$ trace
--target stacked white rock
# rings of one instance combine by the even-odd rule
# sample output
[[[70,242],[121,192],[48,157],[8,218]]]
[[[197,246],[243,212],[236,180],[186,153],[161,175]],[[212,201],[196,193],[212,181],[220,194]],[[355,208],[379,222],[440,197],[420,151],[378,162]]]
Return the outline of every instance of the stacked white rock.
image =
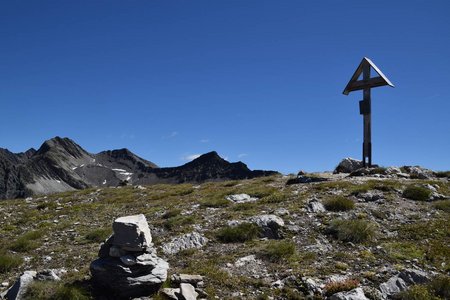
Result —
[[[106,242],[102,244],[99,253],[99,258],[91,263],[90,268],[94,284],[103,289],[116,299],[125,299],[137,297],[148,296],[158,291],[167,278],[168,263],[156,255],[156,251],[153,247],[151,234],[145,215],[141,214],[139,215],[127,216],[116,219],[113,224],[113,234]]]

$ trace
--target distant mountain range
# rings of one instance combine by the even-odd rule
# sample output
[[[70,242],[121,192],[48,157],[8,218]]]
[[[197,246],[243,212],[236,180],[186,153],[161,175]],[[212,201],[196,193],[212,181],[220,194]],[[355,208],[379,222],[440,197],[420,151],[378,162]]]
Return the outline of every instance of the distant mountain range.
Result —
[[[34,194],[45,194],[93,187],[110,186],[116,186],[121,184],[146,185],[160,183],[199,183],[209,181],[231,180],[246,179],[277,174],[277,172],[271,171],[251,170],[242,162],[231,163],[223,159],[215,152],[209,152],[190,162],[178,167],[160,168],[155,164],[139,157],[126,149],[104,151],[97,154],[92,154],[86,151],[69,138],[56,137],[44,142],[38,150],[32,148],[22,153],[13,153],[0,147],[0,199],[27,197]]]

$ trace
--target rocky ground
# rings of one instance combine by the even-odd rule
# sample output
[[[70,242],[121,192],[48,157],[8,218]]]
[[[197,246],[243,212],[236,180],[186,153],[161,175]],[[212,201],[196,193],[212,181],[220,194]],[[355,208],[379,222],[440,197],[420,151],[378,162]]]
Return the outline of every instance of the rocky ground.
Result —
[[[419,176],[415,170],[402,168],[393,170],[379,169],[356,173],[349,177],[345,174],[301,174],[297,176],[275,176],[246,180],[199,184],[133,186],[82,190],[25,199],[5,200],[0,202],[0,292],[10,287],[23,272],[29,270],[41,271],[53,269],[61,281],[38,281],[32,284],[27,295],[28,299],[80,299],[101,298],[101,293],[92,283],[89,268],[90,263],[97,258],[100,245],[112,232],[112,223],[116,218],[129,215],[144,214],[149,224],[156,254],[170,264],[169,275],[186,274],[199,275],[203,277],[199,299],[361,299],[448,299],[450,286],[450,225],[450,183],[446,174]],[[175,281],[167,280],[163,288],[175,285]],[[163,299],[168,296],[157,294],[152,299]]]

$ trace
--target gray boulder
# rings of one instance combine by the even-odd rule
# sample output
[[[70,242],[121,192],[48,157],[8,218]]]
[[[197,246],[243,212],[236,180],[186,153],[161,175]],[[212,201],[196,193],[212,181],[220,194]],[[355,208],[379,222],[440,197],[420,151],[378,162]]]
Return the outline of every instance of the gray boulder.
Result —
[[[165,254],[174,254],[180,251],[193,248],[200,248],[207,244],[208,239],[199,233],[197,232],[193,232],[175,238],[170,242],[163,245],[162,249]]]
[[[341,173],[351,173],[363,167],[363,163],[362,161],[351,158],[344,158],[338,165],[335,169],[334,172],[334,174]]]
[[[366,297],[364,293],[362,288],[355,288],[355,289],[345,292],[340,292],[332,295],[329,299],[332,300],[370,300],[370,299]]]
[[[409,285],[416,284],[422,284],[428,282],[431,278],[429,274],[428,273],[421,270],[415,269],[406,269],[401,272],[397,275],[401,278]]]
[[[392,277],[388,280],[388,281],[381,284],[380,285],[380,290],[382,294],[385,299],[390,297],[398,293],[407,289],[407,285],[405,281],[397,275]]]
[[[253,223],[254,223],[260,227],[262,232],[263,237],[266,237],[270,239],[278,239],[282,238],[280,230],[280,228],[284,227],[284,220],[279,217],[275,215],[271,214],[267,215],[261,215],[253,217],[249,220]]]
[[[386,282],[385,282],[380,285],[380,290],[384,298],[388,298],[400,292],[405,291],[410,285],[427,283],[430,279],[430,275],[422,270],[412,269],[406,269],[398,274],[392,277]]]

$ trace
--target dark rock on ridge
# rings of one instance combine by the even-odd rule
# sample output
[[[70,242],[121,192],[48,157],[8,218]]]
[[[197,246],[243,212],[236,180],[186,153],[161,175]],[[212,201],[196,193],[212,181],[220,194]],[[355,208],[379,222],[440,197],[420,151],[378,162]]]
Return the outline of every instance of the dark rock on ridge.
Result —
[[[31,148],[25,152],[16,154],[0,147],[0,199],[25,197],[35,194],[43,194],[103,186],[116,186],[123,183],[140,184],[173,183],[197,183],[209,181],[247,179],[274,174],[278,173],[271,171],[251,171],[243,162],[230,163],[222,158],[215,152],[207,153],[192,161],[179,167],[160,168],[155,164],[139,157],[127,149],[110,150],[92,154],[86,151],[69,138],[55,137],[43,143],[38,150]]]

